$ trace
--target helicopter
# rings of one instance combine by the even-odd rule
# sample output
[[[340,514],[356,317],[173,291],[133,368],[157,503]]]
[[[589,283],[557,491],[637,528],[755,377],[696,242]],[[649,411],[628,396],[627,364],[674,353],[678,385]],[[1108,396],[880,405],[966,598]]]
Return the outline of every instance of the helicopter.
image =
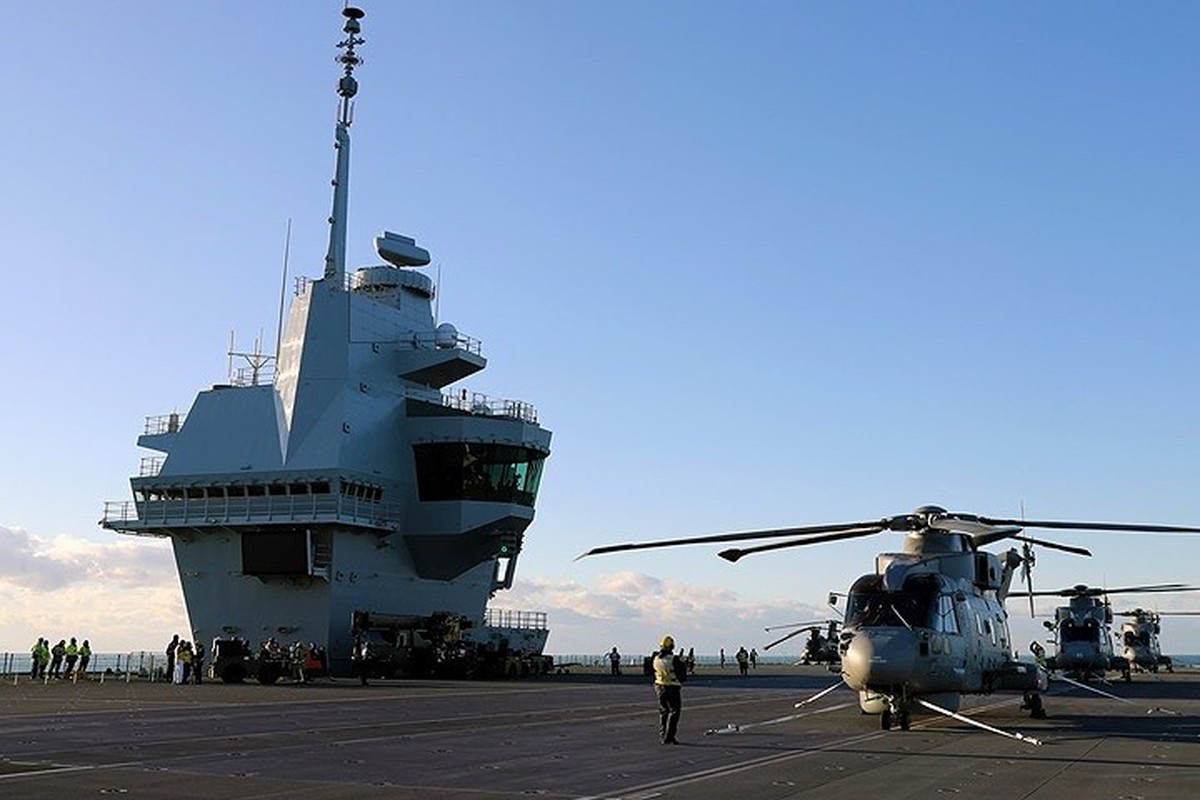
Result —
[[[783,628],[793,628],[793,631],[765,645],[763,649],[767,650],[804,633],[808,633],[809,637],[804,644],[804,650],[800,657],[799,664],[825,664],[834,665],[840,663],[841,658],[838,650],[840,619],[825,620],[766,627],[766,632]]]
[[[1028,597],[1032,606],[1032,598],[1050,596],[1069,598],[1068,605],[1056,608],[1054,621],[1044,621],[1045,628],[1055,633],[1056,654],[1046,659],[1046,667],[1051,670],[1058,670],[1073,679],[1086,681],[1095,678],[1102,679],[1108,670],[1120,672],[1124,680],[1130,680],[1130,661],[1123,655],[1115,655],[1112,640],[1113,613],[1107,596],[1114,594],[1188,591],[1191,587],[1176,583],[1114,588],[1090,587],[1082,584],[1058,590],[1011,592],[1008,597]]]
[[[910,714],[924,708],[1012,738],[1035,741],[1020,734],[1002,731],[956,713],[963,694],[985,694],[1002,688],[1024,691],[1024,706],[1035,719],[1046,716],[1040,693],[1048,688],[1048,673],[1041,666],[1015,659],[1004,602],[1017,567],[1030,566],[1032,551],[1011,549],[999,556],[979,548],[1005,539],[1090,556],[1089,550],[1022,535],[1025,528],[1071,530],[1188,533],[1200,532],[1196,527],[1094,522],[1049,521],[997,518],[950,512],[939,506],[926,504],[909,513],[873,520],[720,534],[602,546],[587,551],[582,557],[654,548],[773,539],[785,540],[723,550],[717,554],[731,563],[756,553],[863,537],[886,531],[904,533],[903,552],[878,554],[873,572],[861,576],[850,587],[838,644],[842,681],[797,706],[813,701],[843,684],[858,692],[862,712],[879,715],[881,729],[890,730],[895,721],[903,731],[910,728]]]
[[[1119,616],[1130,617],[1121,624],[1120,631],[1117,635],[1123,648],[1123,657],[1133,670],[1157,672],[1159,667],[1163,667],[1168,672],[1173,672],[1173,663],[1170,657],[1162,654],[1159,639],[1162,616],[1199,616],[1200,611],[1151,611],[1137,608],[1129,611],[1113,612]]]

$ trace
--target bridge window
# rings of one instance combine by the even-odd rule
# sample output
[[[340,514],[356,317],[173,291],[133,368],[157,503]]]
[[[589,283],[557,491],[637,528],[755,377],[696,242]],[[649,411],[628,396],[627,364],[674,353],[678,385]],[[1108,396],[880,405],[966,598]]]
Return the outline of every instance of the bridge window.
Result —
[[[546,454],[530,448],[499,444],[455,442],[451,443],[421,444],[414,446],[419,496],[420,501],[469,500],[510,503],[533,507]]]
[[[382,489],[374,486],[344,481],[341,484],[341,494],[350,497],[377,502],[382,498]]]

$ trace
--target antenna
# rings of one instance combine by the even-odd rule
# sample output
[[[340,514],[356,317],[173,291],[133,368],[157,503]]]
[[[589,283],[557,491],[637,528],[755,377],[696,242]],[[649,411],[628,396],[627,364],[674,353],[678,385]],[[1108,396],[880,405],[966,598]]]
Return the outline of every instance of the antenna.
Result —
[[[366,14],[360,9],[348,6],[341,12],[346,19],[343,29],[347,37],[338,43],[337,47],[343,51],[337,58],[345,73],[338,82],[337,91],[340,98],[337,125],[335,131],[335,149],[337,153],[335,172],[333,206],[329,220],[330,226],[329,244],[326,257],[324,276],[338,291],[342,290],[345,278],[346,221],[348,205],[349,171],[349,129],[352,122],[352,98],[357,94],[358,84],[353,75],[354,69],[363,62],[355,51],[357,45],[365,43],[365,39],[359,36],[361,29],[359,21]]]
[[[278,362],[281,346],[286,289],[286,285],[290,252],[290,240],[292,224],[292,218],[288,217],[285,238],[285,245],[278,316],[276,345],[275,352],[275,361]]]
[[[440,321],[440,305],[441,283],[441,266],[439,260],[436,270],[436,281],[434,287],[434,322],[435,328]]]

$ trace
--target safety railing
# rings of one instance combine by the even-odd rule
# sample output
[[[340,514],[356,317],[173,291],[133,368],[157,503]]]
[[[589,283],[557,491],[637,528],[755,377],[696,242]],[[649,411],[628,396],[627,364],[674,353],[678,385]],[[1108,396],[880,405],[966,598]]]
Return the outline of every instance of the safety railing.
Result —
[[[186,414],[182,414],[177,412],[163,415],[149,416],[145,418],[144,434],[149,435],[157,435],[167,433],[174,433],[180,430],[186,418]]]
[[[148,456],[140,459],[138,477],[152,477],[158,475],[165,461],[165,456]]]
[[[69,674],[64,663],[57,676],[50,674],[50,666],[46,666],[44,674],[37,679],[45,682],[58,681],[85,680],[97,681],[114,680],[130,681],[135,680],[163,681],[170,679],[165,674],[166,654],[147,651],[133,651],[126,653],[93,653],[85,669],[79,669],[77,674]],[[19,679],[34,680],[31,652],[0,652],[0,677],[8,680]]]
[[[162,499],[105,502],[101,524],[110,528],[128,530],[186,525],[193,526],[288,522],[336,522],[384,529],[393,527],[401,517],[401,506],[340,494],[270,495],[255,497],[185,497],[177,499]]]
[[[493,398],[484,394],[463,389],[455,394],[441,394],[442,406],[479,415],[514,419],[533,424],[537,423],[537,410],[533,405],[522,401]]]
[[[229,378],[231,386],[240,388],[264,385],[273,382],[276,369],[273,361],[257,366],[249,366],[239,367],[231,371]]]
[[[427,331],[425,332],[415,332],[401,341],[408,344],[414,349],[448,349],[452,347],[463,350],[476,355],[482,355],[482,344],[481,340],[455,332],[452,336],[446,332]]]
[[[547,630],[547,616],[545,612],[488,608],[485,612],[484,625],[491,627],[540,630]]]

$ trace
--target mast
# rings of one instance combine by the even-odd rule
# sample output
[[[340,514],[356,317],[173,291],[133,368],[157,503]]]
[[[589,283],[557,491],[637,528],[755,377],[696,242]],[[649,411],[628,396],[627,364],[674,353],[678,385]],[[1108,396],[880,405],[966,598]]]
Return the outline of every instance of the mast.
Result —
[[[361,62],[355,51],[356,46],[364,43],[365,39],[358,36],[361,30],[359,21],[365,14],[361,9],[347,6],[342,13],[347,18],[343,29],[347,37],[336,45],[343,51],[337,60],[343,65],[344,73],[338,83],[337,91],[340,98],[338,120],[335,132],[335,149],[337,153],[332,211],[329,219],[330,231],[328,250],[326,255],[324,276],[336,291],[344,287],[345,270],[346,226],[348,201],[350,144],[349,131],[352,120],[352,98],[357,94],[358,84],[352,73]]]

